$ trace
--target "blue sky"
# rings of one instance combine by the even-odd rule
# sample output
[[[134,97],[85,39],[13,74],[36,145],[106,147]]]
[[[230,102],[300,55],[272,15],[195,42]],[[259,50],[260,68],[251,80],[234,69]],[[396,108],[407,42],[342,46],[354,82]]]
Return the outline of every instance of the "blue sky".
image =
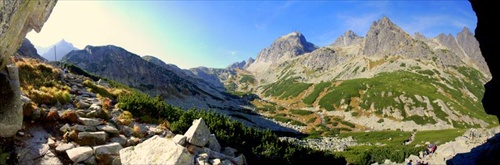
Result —
[[[30,32],[27,37],[37,46],[49,46],[62,39],[71,42],[78,48],[83,48],[87,45],[97,46],[110,44],[119,46],[139,55],[153,55],[168,63],[175,64],[184,69],[200,66],[223,68],[234,62],[245,60],[251,57],[255,58],[262,49],[268,46],[278,37],[294,31],[300,31],[308,41],[318,46],[330,45],[334,40],[348,30],[352,30],[359,35],[364,36],[373,22],[384,16],[389,17],[393,22],[412,35],[416,32],[420,32],[428,37],[433,37],[441,33],[454,35],[466,27],[474,31],[477,19],[468,1],[464,0],[448,1],[267,1],[66,1],[60,0],[40,33]]]

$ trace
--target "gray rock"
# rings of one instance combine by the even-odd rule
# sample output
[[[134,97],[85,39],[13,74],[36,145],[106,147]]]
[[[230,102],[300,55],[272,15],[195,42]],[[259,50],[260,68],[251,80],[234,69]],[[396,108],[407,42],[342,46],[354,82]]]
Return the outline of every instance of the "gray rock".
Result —
[[[81,132],[87,132],[85,131],[93,132],[97,130],[95,126],[90,126],[82,125],[76,124],[78,125],[74,125],[73,128],[75,130]]]
[[[98,113],[96,112],[98,111],[92,110],[86,114],[86,117],[91,118],[93,118],[97,117]]]
[[[71,131],[71,126],[70,125],[66,123],[66,124],[62,126],[59,130],[62,132],[66,132]]]
[[[119,143],[113,142],[115,143],[110,143],[105,145],[95,146],[94,148],[94,152],[95,156],[100,157],[102,157],[106,155],[112,157],[110,156],[117,155],[118,155],[121,149],[123,149],[123,148]]]
[[[194,165],[194,156],[190,154],[186,148],[176,144],[172,139],[164,138],[156,135],[151,138],[141,143],[136,146],[128,147],[120,150],[120,157],[122,164],[161,164],[184,165]]]
[[[101,105],[95,103],[91,105],[88,110],[99,112],[102,110]]]
[[[223,152],[222,153],[226,155],[231,157],[235,157],[236,155],[234,154],[238,151],[236,149],[229,147],[225,147]]]
[[[23,105],[31,103],[33,101],[31,99],[24,95],[21,95],[21,100],[23,103]]]
[[[232,159],[236,164],[237,165],[247,165],[246,159],[244,155],[242,154],[237,157],[233,159]]]
[[[335,41],[332,45],[332,46],[337,47],[346,47],[355,44],[361,44],[363,38],[354,33],[353,31],[349,30],[345,32],[343,36],[341,36],[335,40]]]
[[[87,101],[80,100],[78,103],[78,108],[85,109],[89,108],[89,107],[92,105],[86,102]]]
[[[128,137],[132,136],[133,132],[133,129],[131,127],[127,126],[122,126],[121,129],[125,136],[126,135]]]
[[[80,117],[79,119],[84,125],[89,126],[95,126],[103,124],[102,120],[100,120],[92,118],[88,118]]]
[[[206,145],[209,139],[210,132],[203,119],[201,117],[200,119],[194,120],[192,126],[188,129],[184,135],[186,138],[187,142],[192,143],[190,144],[196,145],[201,147]]]
[[[74,144],[70,143],[64,143],[59,145],[58,145],[55,150],[57,150],[55,151],[61,153],[74,148],[76,147]]]
[[[0,61],[1,70],[0,73],[0,137],[9,137],[15,135],[17,131],[21,129],[22,125],[23,116],[22,103],[20,95],[21,95],[20,85],[18,73],[18,68],[14,65],[7,65],[6,69],[3,69],[4,63],[6,61]],[[0,57],[5,57],[3,54]],[[2,41],[4,36],[2,36]]]
[[[104,131],[111,134],[118,134],[119,132],[120,131],[116,128],[110,125],[100,125],[96,127],[98,128],[97,129],[101,131]]]
[[[234,163],[233,163],[229,160],[225,159],[227,160],[224,160],[219,164],[224,165],[234,165]]]
[[[185,145],[186,137],[186,136],[178,134],[174,136],[173,139],[175,143],[183,146]]]
[[[209,165],[209,158],[208,154],[204,153],[202,154],[198,154],[196,157],[196,162],[200,165]]]
[[[106,141],[107,134],[103,131],[100,131],[98,132],[82,132],[78,133],[78,140],[77,142],[81,145],[97,145],[104,144]]]
[[[93,155],[93,151],[91,147],[78,147],[66,151],[67,154],[70,159],[75,163],[77,163],[85,160],[89,158]]]
[[[63,164],[56,155],[52,151],[48,151],[41,159],[36,159],[34,163],[34,164],[47,165],[63,165]]]
[[[213,165],[220,165],[222,163],[220,159],[211,159],[210,161],[209,159],[209,163]]]
[[[95,156],[92,156],[82,162],[85,164],[86,165],[93,165],[97,164],[97,161]]]
[[[120,135],[116,137],[112,137],[110,140],[110,142],[116,142],[120,144],[121,146],[125,147],[127,144],[127,139],[124,135]]]
[[[212,150],[217,152],[221,152],[221,147],[219,143],[214,134],[210,134],[209,138],[208,147]]]

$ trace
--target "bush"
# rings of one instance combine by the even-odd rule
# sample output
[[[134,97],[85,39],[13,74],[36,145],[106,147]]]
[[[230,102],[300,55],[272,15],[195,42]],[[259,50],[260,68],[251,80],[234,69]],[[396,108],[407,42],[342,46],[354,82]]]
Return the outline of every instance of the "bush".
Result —
[[[293,114],[301,115],[302,116],[306,116],[314,113],[315,112],[304,110],[299,110],[293,109],[289,111]]]
[[[248,164],[257,164],[261,163],[272,164],[303,164],[315,161],[328,162],[334,164],[346,164],[345,160],[336,156],[331,153],[315,150],[279,140],[278,136],[269,130],[261,130],[254,128],[246,127],[242,124],[223,115],[212,112],[193,109],[185,111],[178,108],[169,106],[159,97],[152,98],[141,93],[133,92],[134,93],[122,95],[118,97],[119,107],[130,111],[131,114],[125,112],[118,118],[123,120],[132,118],[132,115],[137,116],[146,116],[161,120],[167,120],[167,124],[174,133],[184,133],[191,125],[193,119],[203,118],[212,133],[215,134],[221,146],[229,146],[233,147],[246,156]]]

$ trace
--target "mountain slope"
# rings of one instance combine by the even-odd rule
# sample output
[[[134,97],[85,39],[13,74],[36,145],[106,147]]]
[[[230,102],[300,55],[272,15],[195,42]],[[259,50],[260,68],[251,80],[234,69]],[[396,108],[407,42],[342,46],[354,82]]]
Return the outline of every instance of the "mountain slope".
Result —
[[[472,127],[485,127],[497,123],[494,117],[486,114],[482,108],[480,100],[484,91],[483,84],[488,80],[489,72],[485,70],[484,60],[480,54],[477,42],[470,31],[465,28],[455,37],[441,34],[433,38],[427,38],[419,33],[412,37],[387,18],[387,16],[373,23],[365,37],[361,37],[349,30],[331,45],[285,58],[281,58],[287,51],[268,53],[280,58],[261,58],[263,53],[272,50],[280,50],[275,48],[285,36],[279,38],[272,45],[261,52],[255,62],[247,69],[257,81],[250,92],[255,93],[262,99],[284,109],[278,113],[266,110],[260,112],[267,116],[275,118],[283,115],[289,119],[301,118],[300,120],[314,130],[320,125],[330,129],[359,130],[373,130],[398,129],[410,131],[414,129],[425,130]],[[289,110],[306,110],[318,115],[297,116]],[[352,124],[342,124],[331,122],[331,118]],[[266,64],[265,70],[255,69],[255,66]],[[265,109],[266,105],[256,104],[257,109]],[[236,88],[232,88],[237,92],[249,92]],[[313,122],[317,118],[321,118],[321,123]]]
[[[45,59],[38,54],[37,51],[32,43],[26,38],[25,38],[16,53],[23,57],[25,57],[37,59],[44,61],[46,61],[46,59]]]
[[[77,50],[78,49],[74,47],[73,44],[68,42],[63,39],[52,46],[50,46],[46,52],[42,54],[43,57],[49,61],[60,61],[62,57],[73,50]]]

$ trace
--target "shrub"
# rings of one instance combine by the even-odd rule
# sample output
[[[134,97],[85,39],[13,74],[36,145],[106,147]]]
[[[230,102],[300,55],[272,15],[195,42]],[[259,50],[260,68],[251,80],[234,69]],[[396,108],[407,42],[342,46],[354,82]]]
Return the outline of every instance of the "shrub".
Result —
[[[315,112],[304,110],[299,110],[293,109],[289,111],[293,114],[301,115],[302,116],[306,116],[314,113]]]
[[[133,115],[128,111],[124,111],[118,116],[118,120],[121,124],[126,125],[130,125],[132,123]]]

